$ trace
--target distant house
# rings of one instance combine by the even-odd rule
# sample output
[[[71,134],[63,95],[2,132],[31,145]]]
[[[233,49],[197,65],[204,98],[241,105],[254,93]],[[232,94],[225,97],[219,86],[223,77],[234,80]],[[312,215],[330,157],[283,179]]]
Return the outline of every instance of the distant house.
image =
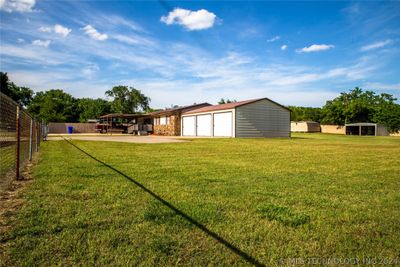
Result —
[[[183,112],[181,123],[181,136],[225,137],[290,137],[290,110],[284,106],[277,103],[267,98],[263,98],[210,106],[211,105]]]
[[[181,117],[183,113],[189,111],[211,105],[208,103],[202,103],[200,104],[196,104],[174,108],[154,112],[147,114],[153,118],[153,134],[158,135],[175,136],[179,136],[181,133]]]
[[[293,122],[292,120],[291,125],[291,132],[303,132],[307,133],[316,132],[320,132],[321,130],[320,124],[318,122],[310,121],[305,121]]]

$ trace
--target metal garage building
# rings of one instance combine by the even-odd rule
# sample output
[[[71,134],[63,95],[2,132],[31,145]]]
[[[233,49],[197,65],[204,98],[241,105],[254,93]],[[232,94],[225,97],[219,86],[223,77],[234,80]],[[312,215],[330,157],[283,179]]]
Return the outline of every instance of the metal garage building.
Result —
[[[379,124],[373,123],[354,123],[350,124],[346,124],[345,127],[346,131],[346,135],[358,135],[383,136],[388,136],[389,134],[385,126]]]
[[[225,137],[290,137],[290,110],[287,108],[267,98],[257,99],[204,107],[183,113],[181,121],[181,136]]]

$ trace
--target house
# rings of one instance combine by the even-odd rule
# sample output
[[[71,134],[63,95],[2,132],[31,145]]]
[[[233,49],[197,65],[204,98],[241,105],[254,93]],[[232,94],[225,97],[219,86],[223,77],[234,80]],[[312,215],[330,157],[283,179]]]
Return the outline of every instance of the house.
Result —
[[[256,99],[237,102],[211,106],[211,105],[183,112],[181,123],[181,136],[187,136],[224,137],[290,137],[290,117],[291,111],[287,108],[267,98]]]
[[[318,122],[310,121],[305,121],[293,122],[292,120],[291,125],[291,132],[306,132],[304,133],[311,132],[320,132],[321,130],[320,124]]]
[[[181,134],[181,117],[183,113],[189,111],[211,105],[208,103],[202,103],[200,104],[195,104],[191,105],[157,111],[153,112],[149,114],[153,119],[153,134],[157,135],[178,136]]]
[[[357,135],[382,136],[386,136],[390,135],[386,127],[380,124],[372,123],[354,123],[350,124],[345,124],[345,131],[346,135]]]

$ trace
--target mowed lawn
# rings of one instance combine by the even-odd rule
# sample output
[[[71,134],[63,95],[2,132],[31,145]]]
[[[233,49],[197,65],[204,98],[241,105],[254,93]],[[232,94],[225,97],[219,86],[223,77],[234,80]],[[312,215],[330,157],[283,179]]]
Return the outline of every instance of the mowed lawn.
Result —
[[[140,183],[245,253],[264,264],[273,265],[294,258],[372,258],[396,260],[400,255],[400,137],[355,137],[317,134],[295,134],[293,139],[197,139],[190,142],[167,144],[141,144],[106,142],[72,141],[79,147]],[[248,264],[246,260],[194,225],[175,213],[131,181],[86,155],[65,141],[49,141],[42,145],[39,164],[34,168],[35,181],[24,192],[25,203],[12,230],[0,238],[9,246],[7,265],[141,265],[240,266]]]

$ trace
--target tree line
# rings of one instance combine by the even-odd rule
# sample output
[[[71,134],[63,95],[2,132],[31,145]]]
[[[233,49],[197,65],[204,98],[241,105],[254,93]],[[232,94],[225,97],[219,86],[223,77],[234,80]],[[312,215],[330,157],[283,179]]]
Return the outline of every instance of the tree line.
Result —
[[[89,98],[76,98],[60,89],[52,89],[47,91],[43,91],[35,93],[30,89],[26,87],[19,87],[9,80],[7,73],[0,72],[1,86],[1,91],[27,109],[27,111],[37,119],[47,122],[87,122],[88,119],[97,119],[99,116],[110,113],[134,113],[151,111],[150,106],[150,98],[146,96],[139,90],[133,87],[123,86],[115,86],[104,94],[112,100],[107,100],[100,98],[95,99]]]
[[[343,92],[337,97],[332,100],[328,100],[322,108],[302,107],[291,106],[289,107],[292,111],[292,121],[315,121],[324,124],[328,124],[343,125],[347,123],[366,122],[371,122],[385,125],[392,133],[400,130],[400,105],[396,103],[397,99],[393,97],[393,95],[385,93],[377,94],[372,91],[363,91],[361,88],[357,87],[347,92]]]
[[[19,87],[9,80],[6,73],[1,72],[1,91],[16,101],[23,106],[35,117],[46,122],[85,122],[89,119],[95,119],[102,115],[109,113],[129,113],[148,112],[154,110],[150,108],[150,98],[146,96],[139,90],[133,87],[123,86],[115,86],[104,93],[111,100],[107,100],[100,98],[95,99],[89,98],[75,98],[62,90],[56,89],[35,93],[30,89],[26,87]],[[328,124],[343,125],[347,123],[366,122],[371,122],[383,124],[392,132],[400,131],[400,105],[396,103],[397,99],[390,94],[385,93],[379,94],[372,91],[364,91],[360,88],[356,87],[348,92],[343,92],[337,97],[331,100],[328,100],[324,106],[320,108],[311,107],[289,106],[292,111],[292,121],[315,121],[324,124]],[[227,103],[236,102],[236,100],[222,99],[218,103]]]

